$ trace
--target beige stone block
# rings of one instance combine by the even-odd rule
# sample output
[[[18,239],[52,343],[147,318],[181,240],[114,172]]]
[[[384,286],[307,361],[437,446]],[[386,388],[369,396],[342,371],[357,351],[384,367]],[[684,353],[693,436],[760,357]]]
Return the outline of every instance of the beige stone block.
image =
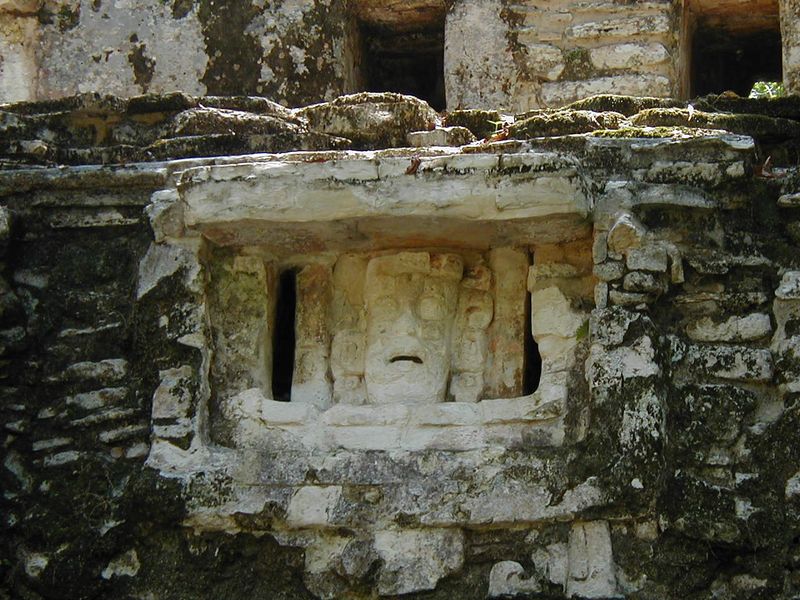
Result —
[[[520,396],[522,392],[524,357],[525,315],[524,305],[527,293],[526,287],[529,262],[527,253],[511,248],[498,248],[489,253],[489,263],[495,277],[494,304],[494,319],[488,330],[489,344],[493,351],[490,356],[484,371],[486,397],[495,398]]]
[[[654,42],[652,43],[629,43],[609,45],[596,48],[590,50],[590,59],[593,65],[599,69],[634,69],[638,67],[644,67],[662,63],[670,59],[670,54],[663,44]]]
[[[621,16],[617,18],[589,22],[571,26],[565,32],[566,38],[579,39],[589,39],[620,38],[627,37],[634,38],[647,34],[660,34],[667,35],[672,32],[672,23],[668,15],[648,15],[644,16]]]
[[[286,523],[291,527],[324,527],[330,525],[330,519],[341,496],[341,486],[305,486],[297,489],[290,500],[287,512]]]
[[[617,585],[609,524],[605,521],[592,521],[573,524],[569,537],[568,558],[569,567],[566,590],[567,596],[586,598],[622,598]]]
[[[484,447],[486,443],[484,438],[485,434],[484,426],[455,425],[440,427],[409,427],[402,432],[398,446],[401,449],[408,451],[438,450],[461,451],[475,450]]]
[[[534,43],[526,46],[525,50],[527,58],[526,65],[529,74],[535,77],[545,79],[551,81],[557,80],[564,70],[565,66],[564,58],[562,50],[555,45],[549,44]]]
[[[687,326],[687,335],[695,341],[710,342],[737,342],[757,340],[773,333],[770,315],[762,313],[754,313],[743,317],[732,316],[720,322],[716,322],[709,317],[704,317]]]
[[[313,405],[307,403],[285,402],[261,399],[261,417],[266,424],[271,425],[303,425],[315,422],[320,413]]]
[[[38,68],[36,51],[39,40],[39,20],[35,17],[12,16],[3,13],[21,8],[24,13],[35,12],[38,3],[26,0],[0,0],[0,51],[0,103],[37,100]]]
[[[570,302],[564,295],[559,288],[553,286],[531,293],[532,304],[531,313],[532,332],[535,339],[543,335],[553,335],[561,337],[574,337],[584,322],[584,316],[572,309]]]
[[[502,561],[494,565],[491,570],[489,577],[489,581],[488,598],[495,598],[499,597],[503,598],[532,593],[539,592],[541,588],[537,580],[526,573],[523,567],[519,563],[512,561]]]
[[[410,413],[408,405],[386,405],[362,406],[336,405],[327,410],[323,415],[322,422],[331,426],[370,426],[401,425],[407,422]]]
[[[418,529],[416,530],[392,530],[378,531],[375,535],[374,547],[383,562],[378,579],[378,593],[382,595],[397,595],[433,589],[441,578],[461,569],[464,559],[464,533],[458,529]]]
[[[152,419],[166,419],[186,417],[191,407],[192,395],[189,390],[192,383],[193,369],[186,364],[180,367],[159,371],[160,383],[153,396],[152,403]]]
[[[673,86],[671,80],[664,75],[654,74],[621,74],[613,76],[609,76],[577,81],[547,82],[542,85],[541,97],[544,104],[549,107],[558,107],[589,96],[600,94],[609,94],[643,96],[668,97],[673,93]]]
[[[411,411],[409,423],[410,426],[441,426],[464,425],[478,425],[481,421],[481,404],[458,402],[452,402],[418,407]]]

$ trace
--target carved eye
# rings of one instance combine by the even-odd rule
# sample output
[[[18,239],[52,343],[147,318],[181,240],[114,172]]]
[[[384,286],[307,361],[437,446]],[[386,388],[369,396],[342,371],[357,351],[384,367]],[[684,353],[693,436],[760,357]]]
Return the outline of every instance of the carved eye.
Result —
[[[426,296],[420,299],[418,308],[420,317],[425,320],[440,320],[444,318],[446,313],[446,308],[443,298],[435,296]]]

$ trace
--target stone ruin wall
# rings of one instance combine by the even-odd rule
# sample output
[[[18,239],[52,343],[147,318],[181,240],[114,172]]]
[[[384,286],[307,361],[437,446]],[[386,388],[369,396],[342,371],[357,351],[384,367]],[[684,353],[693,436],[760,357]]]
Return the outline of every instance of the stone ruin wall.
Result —
[[[356,51],[353,23],[388,18],[372,4],[288,3],[220,19],[208,4],[153,4],[132,32],[117,4],[51,5],[3,3],[2,23],[33,45],[11,43],[1,66],[37,75],[0,79],[8,98],[43,101],[0,106],[0,367],[3,402],[1,593],[8,598],[631,598],[796,598],[800,593],[800,415],[797,404],[800,330],[800,207],[797,165],[800,111],[796,96],[774,101],[715,96],[686,102],[681,57],[686,11],[672,2],[497,5],[492,2],[455,3],[445,12],[445,82],[450,113],[438,114],[423,102],[394,94],[356,94],[293,111],[247,92],[300,106],[356,90],[359,75],[345,58]],[[793,12],[789,1],[780,4],[785,82],[793,90]],[[48,64],[55,55],[72,58],[87,40],[104,50],[100,61]],[[172,26],[182,51],[159,47],[146,33]],[[210,49],[224,28],[240,28],[242,45]],[[117,95],[71,96],[79,82]],[[466,48],[478,30],[498,47]],[[440,19],[438,7],[420,2],[414,14]],[[581,97],[606,91],[664,97]],[[277,331],[290,319],[294,351]],[[579,100],[559,113],[530,109]]]
[[[562,0],[537,3],[507,0],[380,2],[366,0],[235,2],[146,0],[134,3],[69,0],[2,0],[0,10],[0,98],[9,101],[53,99],[84,92],[100,91],[124,96],[179,91],[197,95],[258,94],[292,107],[332,99],[338,95],[362,91],[402,91],[371,81],[369,57],[376,52],[392,51],[392,42],[412,53],[407,68],[421,70],[433,59],[442,71],[442,108],[468,108],[485,108],[519,112],[544,107],[557,107],[588,96],[603,93],[686,98],[692,95],[691,75],[693,67],[693,38],[706,36],[705,24],[724,37],[768,32],[782,45],[783,79],[788,90],[798,91],[798,9],[794,0],[749,0],[745,1],[673,0],[585,2]],[[433,44],[438,56],[419,49]],[[735,43],[729,50],[729,61],[736,61]],[[764,51],[757,46],[745,49],[749,55]]]

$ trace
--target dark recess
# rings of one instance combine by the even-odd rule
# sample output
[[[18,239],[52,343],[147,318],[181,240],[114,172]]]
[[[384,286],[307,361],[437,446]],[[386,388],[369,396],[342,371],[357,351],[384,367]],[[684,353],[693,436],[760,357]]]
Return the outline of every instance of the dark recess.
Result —
[[[288,270],[282,273],[279,280],[273,347],[272,389],[274,401],[290,401],[295,353],[296,340],[295,335],[296,296],[296,271]]]
[[[692,47],[691,96],[696,96],[731,91],[746,98],[756,81],[782,81],[782,52],[780,31],[776,29],[763,30],[754,32],[739,33],[717,28],[709,28],[700,25],[694,33]]]
[[[386,27],[372,27],[362,24],[361,30],[364,82],[366,91],[375,92],[394,92],[412,95],[426,101],[437,111],[445,110],[445,98],[443,68],[444,58],[444,23],[440,22],[422,31],[404,32],[394,31]]]
[[[542,367],[542,360],[538,349],[538,345],[534,339],[532,333],[531,294],[527,292],[525,306],[526,316],[525,323],[524,348],[523,396],[533,393],[538,387],[540,379]]]

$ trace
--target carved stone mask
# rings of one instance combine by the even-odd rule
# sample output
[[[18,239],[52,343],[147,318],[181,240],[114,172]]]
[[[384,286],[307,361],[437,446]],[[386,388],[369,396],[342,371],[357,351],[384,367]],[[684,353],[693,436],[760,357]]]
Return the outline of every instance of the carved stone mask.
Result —
[[[367,313],[367,335],[364,378],[366,383],[367,401],[371,404],[419,404],[444,402],[449,377],[451,333],[457,304],[458,285],[463,273],[462,259],[458,255],[421,252],[405,252],[398,254],[373,258],[367,266],[365,289]]]

